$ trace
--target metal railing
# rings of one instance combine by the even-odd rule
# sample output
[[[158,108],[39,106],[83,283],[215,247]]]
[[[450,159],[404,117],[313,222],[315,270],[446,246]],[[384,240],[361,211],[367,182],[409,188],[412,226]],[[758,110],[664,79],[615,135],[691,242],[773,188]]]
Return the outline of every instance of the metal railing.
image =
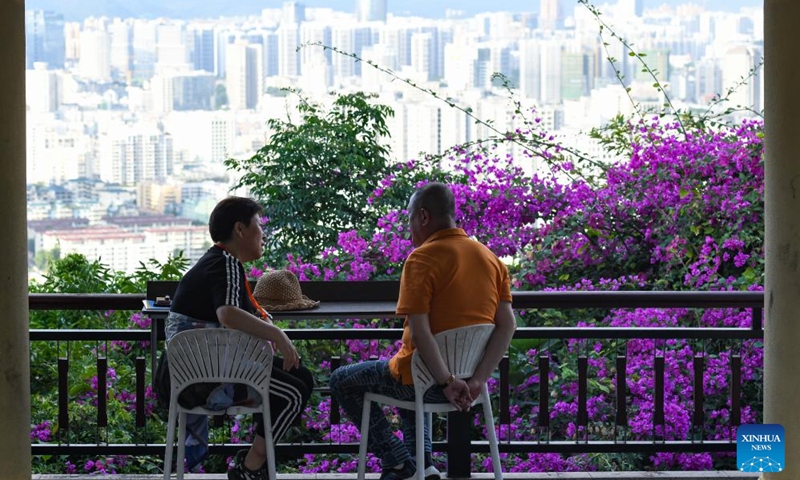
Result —
[[[514,310],[575,309],[681,308],[694,309],[723,308],[751,311],[751,328],[706,328],[524,327],[517,330],[515,339],[541,340],[555,342],[607,341],[617,346],[634,339],[663,341],[682,340],[702,342],[758,340],[763,338],[762,319],[763,293],[759,292],[514,292]],[[613,439],[605,440],[551,438],[549,413],[553,395],[548,377],[554,364],[549,355],[539,354],[534,365],[539,373],[537,422],[530,427],[537,429],[538,437],[535,441],[502,440],[500,452],[516,453],[709,452],[735,452],[735,440],[713,440],[700,437],[689,440],[672,440],[654,435],[649,441],[617,437],[617,431],[628,427],[627,389],[617,389],[615,401],[615,418],[610,423],[614,432]],[[36,294],[31,294],[29,302],[31,310],[139,310],[144,295]],[[449,413],[447,442],[434,442],[434,450],[448,452],[448,475],[452,477],[469,477],[470,452],[488,452],[487,442],[471,440],[470,413]],[[32,444],[33,455],[163,455],[164,444],[146,442],[125,444],[56,442]],[[30,330],[31,342],[119,341],[144,342],[151,339],[149,330]],[[392,340],[400,338],[402,330],[395,328],[304,328],[285,330],[292,340]],[[358,453],[358,444],[318,443],[283,443],[276,446],[279,454],[292,455],[334,453]],[[576,366],[578,387],[576,425],[585,430],[588,425],[587,407],[588,357],[579,353],[571,360]],[[69,431],[70,386],[68,382],[69,359],[58,358],[58,423],[61,429]],[[741,356],[733,353],[730,362],[730,427],[738,426],[741,419]],[[144,395],[150,363],[141,355],[135,362],[136,386],[135,428],[147,429]],[[510,374],[516,366],[505,359],[500,365],[498,426],[510,425],[511,386]],[[654,352],[654,425],[665,425],[664,402],[664,356]],[[97,426],[102,428],[108,424],[105,386],[106,358],[98,354]],[[705,415],[701,384],[695,383],[692,418],[693,425],[702,431]],[[625,349],[615,357],[616,385],[627,385]],[[211,446],[211,454],[232,454],[241,444],[216,444]],[[705,366],[703,355],[695,355],[692,367],[695,378],[702,378]],[[331,425],[340,423],[335,403],[331,409]]]

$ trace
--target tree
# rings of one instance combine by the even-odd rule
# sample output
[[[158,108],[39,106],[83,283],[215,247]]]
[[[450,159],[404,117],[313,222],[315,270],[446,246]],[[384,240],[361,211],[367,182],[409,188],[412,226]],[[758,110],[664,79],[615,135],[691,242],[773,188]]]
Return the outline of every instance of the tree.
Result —
[[[229,102],[228,99],[226,87],[223,83],[217,83],[215,90],[215,109],[220,110],[223,106],[227,106]]]
[[[375,224],[382,210],[368,199],[380,181],[386,177],[390,168],[390,147],[383,141],[390,136],[385,120],[394,114],[390,107],[369,102],[374,97],[360,92],[337,96],[329,110],[302,98],[298,108],[303,120],[296,124],[290,120],[272,119],[267,122],[272,134],[268,142],[253,157],[244,160],[230,159],[225,162],[227,168],[244,173],[234,188],[245,187],[265,206],[267,245],[266,261],[276,267],[285,262],[288,254],[310,259],[314,258],[327,246],[335,245],[340,232],[352,229],[361,230]]]

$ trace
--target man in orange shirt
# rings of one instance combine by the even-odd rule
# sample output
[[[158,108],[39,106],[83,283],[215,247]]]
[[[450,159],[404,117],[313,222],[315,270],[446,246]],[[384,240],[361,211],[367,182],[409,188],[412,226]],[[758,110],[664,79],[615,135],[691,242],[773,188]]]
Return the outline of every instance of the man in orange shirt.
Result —
[[[414,400],[411,360],[415,348],[419,351],[438,383],[426,393],[425,402],[449,402],[460,410],[467,410],[507,350],[517,324],[511,308],[510,279],[505,265],[485,246],[469,238],[455,223],[455,201],[451,189],[442,183],[430,183],[417,190],[412,196],[408,205],[409,225],[415,249],[406,260],[401,279],[397,313],[406,315],[401,350],[389,360],[369,361],[345,366],[333,371],[330,383],[332,395],[338,400],[348,418],[357,425],[361,424],[364,392],[372,392],[406,400]],[[381,480],[411,480],[416,473],[416,463],[412,456],[415,451],[415,412],[401,409],[400,413],[404,442],[395,436],[390,425],[380,409],[371,409],[369,449],[381,459],[383,471]],[[458,379],[450,372],[440,354],[434,336],[441,331],[481,323],[492,323],[496,326],[483,356],[471,379]],[[426,422],[425,475],[427,480],[437,480],[441,476],[431,461],[430,427]]]

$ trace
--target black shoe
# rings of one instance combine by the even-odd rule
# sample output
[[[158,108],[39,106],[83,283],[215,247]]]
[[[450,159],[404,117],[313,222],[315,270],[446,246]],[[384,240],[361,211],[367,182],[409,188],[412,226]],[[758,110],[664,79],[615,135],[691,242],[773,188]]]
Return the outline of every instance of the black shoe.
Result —
[[[416,473],[416,469],[415,464],[409,460],[403,463],[402,468],[398,469],[393,467],[383,470],[381,475],[380,480],[414,480]]]
[[[234,465],[232,469],[228,470],[227,475],[228,480],[269,480],[266,468],[266,464],[256,471],[249,470],[244,464],[248,450],[242,449],[237,452],[234,459]]]

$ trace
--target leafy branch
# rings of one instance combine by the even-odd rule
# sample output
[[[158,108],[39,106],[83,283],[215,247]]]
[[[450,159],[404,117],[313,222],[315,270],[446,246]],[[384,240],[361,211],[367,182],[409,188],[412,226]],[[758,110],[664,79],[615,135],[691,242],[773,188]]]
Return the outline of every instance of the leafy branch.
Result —
[[[652,69],[644,59],[647,55],[645,53],[634,50],[633,45],[614,31],[615,30],[601,18],[602,14],[597,7],[590,3],[589,0],[578,0],[578,3],[584,5],[596,19],[599,25],[601,41],[607,54],[607,58],[615,72],[616,75],[637,110],[637,114],[641,115],[641,113],[630,95],[630,87],[625,86],[624,77],[616,65],[616,59],[610,56],[608,50],[609,43],[605,41],[604,32],[608,31],[611,37],[619,41],[628,52],[629,56],[634,58],[642,65],[642,71],[648,74],[654,81],[653,85],[656,90],[664,95],[665,102],[664,106],[668,107],[675,116],[682,133],[686,133],[681,117],[678,113],[664,87],[657,76],[658,72]]]
[[[722,112],[714,115],[710,115],[711,111],[717,106],[729,101],[732,94],[740,88],[747,85],[751,79],[753,79],[757,73],[764,65],[764,58],[762,57],[757,64],[749,70],[747,75],[743,76],[731,86],[727,88],[724,97],[718,94],[714,96],[705,112],[699,116],[698,121],[701,124],[710,119],[717,118],[730,114],[736,111],[747,111],[763,119],[763,111],[757,111],[751,107],[737,105],[736,108],[728,108]]]

